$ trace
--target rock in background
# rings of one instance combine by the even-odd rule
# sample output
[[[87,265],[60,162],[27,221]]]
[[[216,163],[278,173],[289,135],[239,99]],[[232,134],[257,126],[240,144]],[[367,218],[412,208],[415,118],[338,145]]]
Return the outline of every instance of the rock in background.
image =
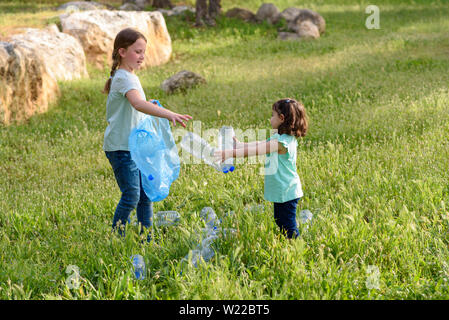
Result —
[[[56,10],[64,10],[72,12],[73,11],[79,11],[92,10],[103,9],[107,8],[107,6],[96,2],[90,1],[71,1],[73,2],[68,2],[58,6]]]
[[[226,12],[226,17],[233,18],[237,18],[247,22],[256,22],[256,16],[254,13],[247,9],[239,8],[232,8]]]
[[[168,16],[175,16],[182,15],[186,13],[193,14],[195,14],[196,11],[195,8],[194,8],[187,6],[176,6],[171,9],[165,9],[159,8],[155,10],[158,11],[162,13],[163,15]]]
[[[309,21],[315,25],[316,25],[321,36],[325,31],[325,21],[323,17],[319,14],[318,13],[308,9],[299,9],[298,13],[294,18],[289,21],[288,22],[288,28],[293,31],[298,32],[302,23],[305,21]]]
[[[226,12],[226,16],[232,18],[238,18],[247,22],[261,22],[266,21],[271,24],[276,24],[283,19],[286,20],[288,32],[279,32],[278,38],[282,40],[291,40],[314,39],[319,38],[321,34],[325,32],[325,21],[323,17],[316,12],[308,9],[302,9],[294,7],[288,8],[281,12],[278,9],[273,3],[263,3],[259,8],[256,14],[246,9],[234,8]]]
[[[184,70],[179,72],[171,77],[165,80],[161,85],[162,90],[168,93],[172,93],[177,90],[185,91],[187,89],[195,86],[201,84],[206,83],[206,80],[202,76],[190,71]]]
[[[279,21],[280,17],[279,15],[280,13],[278,9],[274,4],[268,3],[263,3],[259,8],[256,14],[256,20],[260,22],[265,21],[266,21],[271,24],[275,24]]]
[[[88,77],[85,54],[81,45],[74,37],[59,31],[55,24],[44,29],[27,29],[25,33],[12,36],[10,42],[19,46],[26,46],[33,49],[43,61],[46,72],[56,80],[71,80]]]
[[[287,23],[288,30],[293,32],[281,32],[278,34],[278,38],[284,40],[291,40],[314,39],[319,38],[321,34],[325,33],[325,21],[323,17],[318,13],[308,9],[303,9],[292,7],[286,9],[279,14],[279,19],[285,19]]]
[[[93,10],[92,11],[76,12],[69,14],[64,14],[60,16],[63,32],[70,34],[79,40],[89,61],[101,68],[112,64],[112,57],[113,44],[116,34],[121,30],[128,27],[135,28],[144,34],[147,39],[146,58],[145,56],[144,66],[154,66],[162,64],[168,61],[172,52],[171,39],[166,26],[163,16],[160,12],[132,11],[125,11]]]
[[[48,73],[45,63],[37,50],[31,46],[26,45],[26,43],[16,43],[0,42],[0,123],[7,124],[17,121],[21,122],[32,116],[33,114],[47,111],[49,105],[59,94],[59,90],[56,79]]]

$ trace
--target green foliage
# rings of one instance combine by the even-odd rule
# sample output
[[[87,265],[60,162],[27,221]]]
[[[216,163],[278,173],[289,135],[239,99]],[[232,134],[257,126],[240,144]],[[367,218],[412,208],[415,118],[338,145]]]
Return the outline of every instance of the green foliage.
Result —
[[[304,101],[310,121],[310,131],[304,139],[299,140],[298,169],[305,195],[297,211],[307,208],[314,213],[314,224],[295,242],[281,237],[273,219],[272,204],[263,201],[263,176],[259,175],[260,164],[243,163],[231,174],[221,176],[205,165],[183,165],[169,197],[154,206],[154,210],[177,210],[182,216],[177,227],[154,228],[154,238],[159,246],[141,245],[136,226],[129,226],[126,238],[122,239],[111,233],[112,216],[120,195],[112,170],[101,148],[104,134],[106,96],[100,93],[109,72],[89,66],[89,79],[60,83],[61,97],[46,114],[34,116],[26,124],[0,127],[0,262],[0,299],[448,299],[449,169],[448,163],[449,99],[447,80],[449,40],[447,32],[449,8],[446,1],[394,1],[379,1],[381,30],[366,30],[364,23],[364,2],[358,0],[298,2],[284,0],[277,5],[281,10],[290,6],[312,7],[326,18],[326,32],[318,41],[284,42],[277,39],[277,26],[251,24],[221,17],[216,28],[193,28],[189,17],[171,17],[166,20],[173,42],[173,56],[170,63],[138,72],[148,98],[156,98],[173,111],[190,114],[207,129],[228,125],[242,129],[268,129],[271,104],[281,97],[293,97]],[[216,254],[212,260],[196,269],[180,261],[197,242],[202,222],[198,213],[205,206],[211,206],[223,220],[224,227],[239,229],[235,239],[221,239],[215,244]],[[158,87],[164,79],[183,69],[201,73],[208,83],[183,93],[167,95]],[[129,256],[138,253],[143,255],[149,269],[148,277],[142,281],[134,281]],[[66,286],[68,265],[76,265],[80,268],[81,284],[77,290]],[[379,288],[370,290],[366,284],[369,266],[378,266],[380,273]],[[256,9],[262,1],[233,1],[225,4]],[[253,212],[244,208],[264,203],[265,209]],[[224,218],[231,209],[236,214]]]

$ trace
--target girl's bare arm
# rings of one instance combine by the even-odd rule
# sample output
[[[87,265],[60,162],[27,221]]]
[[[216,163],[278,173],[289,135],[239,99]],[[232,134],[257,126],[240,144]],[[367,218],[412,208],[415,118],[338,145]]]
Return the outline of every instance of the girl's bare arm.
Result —
[[[193,118],[188,115],[183,115],[175,113],[167,109],[162,108],[157,105],[147,101],[143,99],[143,98],[137,90],[134,89],[127,91],[126,96],[133,107],[137,110],[146,114],[163,118],[167,119],[173,122],[174,126],[178,121],[183,127],[187,127],[184,122],[189,120]]]

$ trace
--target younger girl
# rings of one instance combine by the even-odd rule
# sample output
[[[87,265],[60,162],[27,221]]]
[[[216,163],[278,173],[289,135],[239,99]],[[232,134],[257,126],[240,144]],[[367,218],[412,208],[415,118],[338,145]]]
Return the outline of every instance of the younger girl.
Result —
[[[142,187],[141,174],[131,157],[128,145],[128,138],[131,131],[143,118],[147,114],[168,119],[175,125],[177,121],[185,128],[184,122],[193,118],[188,115],[181,115],[159,107],[155,104],[147,101],[139,79],[135,74],[136,70],[140,69],[144,60],[147,41],[144,35],[136,30],[128,28],[119,32],[116,36],[112,55],[113,63],[109,78],[104,87],[104,93],[108,94],[106,106],[106,115],[108,126],[105,131],[103,149],[113,169],[116,180],[122,194],[115,211],[112,225],[114,229],[119,227],[119,233],[123,234],[122,230],[125,225],[132,210],[137,207],[137,218],[142,227],[141,232],[151,227],[151,221],[153,213],[152,203],[147,197]],[[147,240],[152,239],[149,233]]]
[[[270,120],[272,128],[277,132],[268,139],[269,140],[247,143],[240,143],[234,138],[236,142],[234,150],[221,150],[216,152],[215,156],[223,161],[232,157],[246,157],[258,155],[268,154],[265,165],[264,199],[274,203],[274,218],[282,233],[289,238],[297,238],[299,234],[296,221],[296,209],[298,201],[303,195],[301,183],[296,170],[297,146],[297,137],[304,137],[308,128],[308,123],[305,109],[302,104],[293,99],[281,99],[273,104],[272,109],[272,115]]]

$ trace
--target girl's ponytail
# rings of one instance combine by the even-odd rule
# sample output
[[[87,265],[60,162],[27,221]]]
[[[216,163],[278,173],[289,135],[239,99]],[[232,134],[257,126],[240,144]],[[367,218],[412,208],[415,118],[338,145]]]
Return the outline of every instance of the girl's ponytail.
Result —
[[[114,49],[112,56],[113,62],[113,64],[111,68],[110,75],[109,79],[106,82],[103,91],[103,93],[108,94],[110,90],[112,81],[112,77],[114,76],[116,70],[119,65],[120,61],[120,56],[118,53],[118,49]]]
[[[138,31],[132,28],[127,28],[120,31],[116,36],[114,43],[114,47],[112,55],[113,65],[112,65],[109,79],[106,82],[103,91],[103,93],[109,94],[111,86],[112,81],[112,77],[114,76],[116,70],[120,64],[121,58],[119,53],[119,49],[122,48],[126,49],[136,41],[140,38],[147,42],[147,41],[144,35]]]
[[[277,101],[273,104],[272,109],[276,111],[280,115],[282,114],[284,117],[284,122],[279,126],[278,131],[279,134],[286,134],[293,135],[297,137],[303,137],[306,135],[308,128],[308,121],[305,108],[302,103],[290,98],[286,98]]]

